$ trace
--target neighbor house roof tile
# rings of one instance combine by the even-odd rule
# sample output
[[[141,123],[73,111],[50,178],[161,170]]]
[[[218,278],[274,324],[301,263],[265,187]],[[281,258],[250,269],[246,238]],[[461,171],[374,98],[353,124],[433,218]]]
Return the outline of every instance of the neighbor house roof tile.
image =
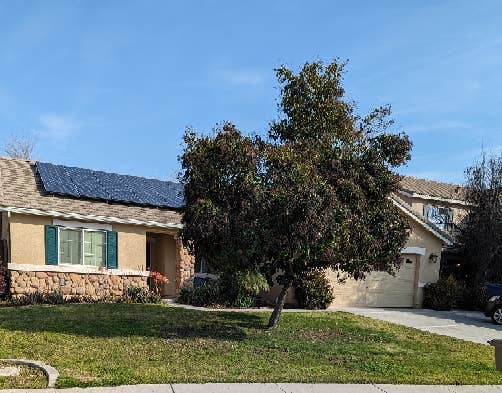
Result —
[[[460,185],[441,182],[409,176],[404,176],[400,182],[401,190],[412,194],[416,194],[439,198],[465,201],[465,188]]]

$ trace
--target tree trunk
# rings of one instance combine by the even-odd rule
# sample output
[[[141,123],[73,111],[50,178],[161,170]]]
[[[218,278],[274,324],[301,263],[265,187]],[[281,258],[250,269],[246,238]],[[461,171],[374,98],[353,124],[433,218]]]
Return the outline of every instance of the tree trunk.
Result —
[[[268,327],[268,328],[272,328],[276,327],[278,323],[284,306],[285,300],[288,290],[290,287],[290,283],[286,282],[283,287],[279,295],[276,300],[274,307],[274,309],[269,320]]]

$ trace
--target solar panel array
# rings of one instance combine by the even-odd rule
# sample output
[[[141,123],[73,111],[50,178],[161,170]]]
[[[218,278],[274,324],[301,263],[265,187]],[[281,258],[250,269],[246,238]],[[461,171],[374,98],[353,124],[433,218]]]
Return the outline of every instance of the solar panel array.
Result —
[[[101,200],[122,202],[149,206],[179,208],[184,206],[183,186],[177,183],[126,175],[122,175],[74,167],[37,162],[36,167],[42,181],[45,191],[49,193]]]

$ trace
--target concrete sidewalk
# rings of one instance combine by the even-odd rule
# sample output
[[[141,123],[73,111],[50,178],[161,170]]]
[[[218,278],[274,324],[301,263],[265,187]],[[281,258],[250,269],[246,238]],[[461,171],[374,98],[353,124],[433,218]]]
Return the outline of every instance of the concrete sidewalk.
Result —
[[[276,384],[272,383],[268,384],[215,384],[176,384],[154,385],[135,385],[112,387],[90,388],[19,390],[2,390],[1,392],[17,393],[21,392],[28,393],[254,393],[258,392],[269,393],[419,393],[487,393],[502,392],[502,386],[482,385],[476,386],[466,385],[462,386],[448,385],[397,385],[375,384],[294,384],[282,383]]]

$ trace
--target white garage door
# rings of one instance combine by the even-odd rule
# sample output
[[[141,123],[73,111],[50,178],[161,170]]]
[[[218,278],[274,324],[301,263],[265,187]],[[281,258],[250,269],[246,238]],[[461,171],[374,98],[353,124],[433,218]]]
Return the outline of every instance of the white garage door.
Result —
[[[365,281],[356,281],[348,278],[344,284],[339,284],[336,279],[331,279],[335,297],[333,305],[338,306],[354,306],[377,307],[412,307],[415,283],[415,273],[417,261],[415,255],[405,255],[403,264],[399,271],[393,276],[383,272],[376,272],[369,274]]]

